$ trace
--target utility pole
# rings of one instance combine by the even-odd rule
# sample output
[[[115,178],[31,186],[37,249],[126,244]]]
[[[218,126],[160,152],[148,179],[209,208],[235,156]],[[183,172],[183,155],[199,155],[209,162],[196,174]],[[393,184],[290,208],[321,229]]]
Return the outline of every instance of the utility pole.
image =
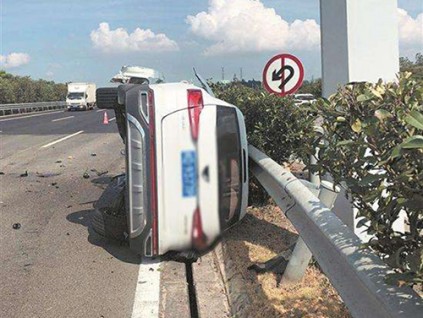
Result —
[[[221,67],[222,79],[223,82],[225,78],[224,67]]]
[[[240,81],[244,80],[243,79],[243,69],[241,66],[240,71]]]

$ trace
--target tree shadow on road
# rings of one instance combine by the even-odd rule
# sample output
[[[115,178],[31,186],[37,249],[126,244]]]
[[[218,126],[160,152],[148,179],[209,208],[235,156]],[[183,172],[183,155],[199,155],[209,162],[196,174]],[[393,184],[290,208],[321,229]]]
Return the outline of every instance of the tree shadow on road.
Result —
[[[121,242],[103,237],[94,231],[91,224],[91,219],[95,209],[90,209],[88,210],[83,210],[71,213],[65,218],[70,222],[81,225],[87,228],[88,234],[88,242],[96,246],[101,247],[114,257],[126,263],[139,264],[141,263],[141,258],[132,251],[130,250],[127,242]]]

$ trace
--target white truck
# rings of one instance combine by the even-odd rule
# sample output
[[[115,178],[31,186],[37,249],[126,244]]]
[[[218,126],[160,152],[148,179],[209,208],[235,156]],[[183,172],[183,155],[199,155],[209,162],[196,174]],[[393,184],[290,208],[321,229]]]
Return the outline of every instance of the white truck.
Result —
[[[93,109],[96,104],[96,85],[93,83],[68,83],[68,91],[66,101],[68,111],[75,110],[82,110]]]

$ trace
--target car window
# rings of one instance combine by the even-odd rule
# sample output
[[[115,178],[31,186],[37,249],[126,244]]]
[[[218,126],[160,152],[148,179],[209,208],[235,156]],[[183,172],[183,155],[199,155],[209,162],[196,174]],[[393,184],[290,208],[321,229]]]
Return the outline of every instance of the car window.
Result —
[[[242,166],[240,136],[236,110],[231,107],[217,106],[217,136],[219,176],[219,210],[221,227],[224,228],[232,224],[240,212],[241,202],[241,191],[242,181],[241,170]]]

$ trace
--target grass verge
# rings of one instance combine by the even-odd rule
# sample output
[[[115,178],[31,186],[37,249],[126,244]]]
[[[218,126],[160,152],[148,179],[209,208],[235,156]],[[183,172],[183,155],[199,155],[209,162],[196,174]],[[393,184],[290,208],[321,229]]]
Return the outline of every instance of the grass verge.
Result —
[[[298,236],[293,226],[285,217],[278,207],[270,205],[265,207],[255,208],[249,208],[246,217],[236,226],[229,230],[223,242],[222,255],[225,260],[225,266],[229,263],[231,267],[232,276],[236,276],[236,280],[229,277],[227,284],[242,284],[245,295],[241,298],[245,300],[242,309],[233,310],[234,317],[264,317],[268,318],[275,317],[327,317],[336,318],[351,317],[335,289],[331,285],[327,277],[314,265],[310,265],[301,283],[288,287],[278,286],[280,275],[273,273],[267,273],[259,274],[247,269],[252,263],[264,262],[285,250],[295,242]]]

